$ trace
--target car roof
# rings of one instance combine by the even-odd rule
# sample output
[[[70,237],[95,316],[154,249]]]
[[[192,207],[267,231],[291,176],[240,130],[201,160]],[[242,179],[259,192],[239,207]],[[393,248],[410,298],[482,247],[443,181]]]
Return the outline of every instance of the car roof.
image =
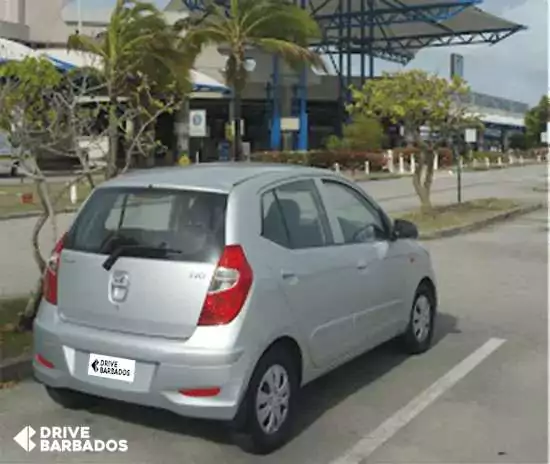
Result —
[[[245,163],[229,162],[205,163],[181,167],[179,166],[138,170],[118,177],[101,184],[101,188],[126,187],[146,187],[151,186],[167,188],[184,188],[228,193],[236,186],[249,180],[256,179],[262,176],[268,176],[270,181],[285,178],[292,175],[310,175],[331,174],[331,172],[323,169],[287,164],[274,164],[249,162]]]

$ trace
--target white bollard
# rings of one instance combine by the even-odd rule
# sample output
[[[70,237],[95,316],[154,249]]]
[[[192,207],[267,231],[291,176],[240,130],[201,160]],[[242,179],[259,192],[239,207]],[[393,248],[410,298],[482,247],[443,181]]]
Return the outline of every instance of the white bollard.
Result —
[[[69,195],[71,204],[76,204],[78,200],[78,195],[77,188],[76,184],[72,184],[70,188]]]
[[[488,170],[490,167],[490,161],[489,157],[485,157],[485,166]]]
[[[340,168],[339,163],[335,163],[334,166],[334,170],[338,173],[340,173]]]
[[[519,157],[519,162],[520,164],[524,164],[524,157],[522,156]]]
[[[461,170],[465,169],[464,168],[464,161],[462,157],[459,160],[459,165]]]
[[[436,153],[434,157],[433,164],[433,170],[436,171],[439,169],[439,155]]]
[[[399,156],[399,172],[400,174],[404,174],[405,173],[404,160],[403,156],[401,153]]]
[[[369,161],[365,161],[365,174],[368,175],[370,174],[370,163]]]
[[[510,154],[509,157],[509,164],[512,165],[514,164],[514,159],[513,155]]]
[[[498,157],[497,161],[497,165],[500,167],[504,166],[503,165],[502,157]]]
[[[543,160],[542,159],[541,155],[537,155],[536,159],[537,163],[539,163]]]
[[[388,161],[387,165],[388,169],[388,172],[393,174],[394,172],[394,165],[393,152],[390,150],[389,150],[387,155],[388,157]]]
[[[478,161],[475,157],[472,162],[472,166],[474,169],[478,167]]]
[[[200,153],[198,150],[195,155],[195,160],[196,164],[199,164],[200,162]]]
[[[416,162],[414,154],[411,154],[410,169],[411,174],[414,174],[416,170]]]

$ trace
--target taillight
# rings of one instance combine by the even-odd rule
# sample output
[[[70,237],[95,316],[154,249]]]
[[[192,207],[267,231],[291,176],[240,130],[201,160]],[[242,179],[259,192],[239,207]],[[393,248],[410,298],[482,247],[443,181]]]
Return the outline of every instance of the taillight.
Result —
[[[253,281],[253,272],[240,245],[231,245],[225,247],[212,278],[208,292],[199,318],[198,325],[203,326],[224,325],[234,320],[241,311],[247,297]]]
[[[54,364],[39,354],[38,353],[35,357],[36,361],[43,366],[49,369],[53,369],[54,368]]]
[[[212,397],[216,396],[220,393],[221,389],[216,387],[214,388],[189,389],[178,390],[182,395],[192,397],[198,398],[205,397]]]
[[[66,235],[63,235],[56,244],[51,255],[46,264],[46,267],[43,278],[43,298],[49,303],[53,305],[57,305],[58,281],[58,276],[60,260],[60,256],[63,249]]]

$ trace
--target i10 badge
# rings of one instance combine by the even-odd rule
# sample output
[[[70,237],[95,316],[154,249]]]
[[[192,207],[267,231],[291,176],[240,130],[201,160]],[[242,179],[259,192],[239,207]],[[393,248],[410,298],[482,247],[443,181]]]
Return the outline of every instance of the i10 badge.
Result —
[[[88,376],[105,378],[122,381],[130,383],[134,382],[136,361],[128,359],[101,355],[91,353],[89,358],[88,369]]]

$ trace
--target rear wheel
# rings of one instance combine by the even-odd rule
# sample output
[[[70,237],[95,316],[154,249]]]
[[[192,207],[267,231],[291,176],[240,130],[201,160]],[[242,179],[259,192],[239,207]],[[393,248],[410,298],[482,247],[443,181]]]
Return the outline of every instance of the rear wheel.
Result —
[[[264,354],[257,365],[251,379],[238,416],[241,422],[239,429],[244,435],[246,439],[244,445],[250,451],[260,454],[266,454],[275,450],[285,444],[291,435],[297,397],[299,389],[299,380],[297,363],[287,349],[275,347]]]
[[[46,386],[46,390],[50,398],[56,403],[66,409],[80,410],[83,409],[89,409],[98,404],[98,398],[82,393],[71,390],[51,387]]]
[[[403,334],[402,339],[406,351],[412,354],[420,354],[426,351],[431,347],[434,332],[436,309],[435,295],[429,285],[423,283],[418,287],[410,315],[409,323],[406,332]]]
[[[13,164],[10,170],[10,176],[13,177],[17,177],[18,175],[18,166],[17,164]]]

